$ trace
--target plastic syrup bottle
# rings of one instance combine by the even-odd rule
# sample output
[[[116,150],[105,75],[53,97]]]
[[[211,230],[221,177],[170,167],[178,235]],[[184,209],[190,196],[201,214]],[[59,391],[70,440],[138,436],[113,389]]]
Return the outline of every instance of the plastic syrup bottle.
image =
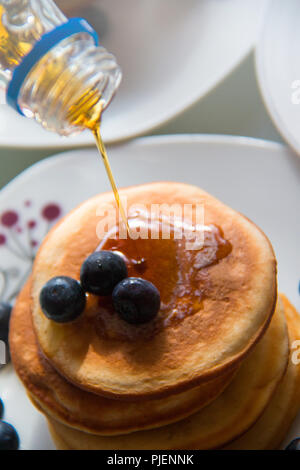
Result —
[[[82,18],[67,19],[52,0],[0,0],[0,80],[5,87],[7,103],[27,117],[33,118],[45,128],[65,136],[88,128],[94,132],[99,128],[101,114],[110,102],[118,87],[121,80],[121,72],[114,57],[98,44],[97,34],[89,24]]]
[[[114,56],[98,45],[98,37],[92,27],[82,18],[67,19],[52,0],[0,0],[0,80],[4,83],[7,103],[22,115],[36,119],[44,128],[66,136],[88,128],[93,133],[115,196],[120,215],[129,233],[129,228],[126,216],[111,169],[105,147],[101,139],[100,126],[101,115],[113,97],[121,81],[121,72]]]

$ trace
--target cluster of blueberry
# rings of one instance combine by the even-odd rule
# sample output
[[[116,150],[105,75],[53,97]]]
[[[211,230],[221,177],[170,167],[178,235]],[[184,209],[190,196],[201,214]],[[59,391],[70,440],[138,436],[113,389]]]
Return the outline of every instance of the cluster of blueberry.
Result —
[[[40,295],[41,307],[46,316],[52,320],[61,323],[73,321],[83,312],[86,304],[86,292],[101,296],[111,295],[114,308],[121,318],[127,322],[136,325],[145,323],[155,318],[160,308],[160,293],[152,283],[141,278],[127,277],[128,273],[126,264],[122,257],[116,253],[109,251],[100,251],[92,254],[83,263],[80,274],[80,282],[69,277],[62,276],[51,279],[43,288]],[[0,398],[0,450],[17,450],[19,446],[19,437],[14,427],[2,420],[4,409],[3,403]],[[0,340],[4,341],[8,347],[9,322],[11,313],[11,306],[4,302],[0,302]],[[286,448],[286,450],[300,450],[300,438],[293,440]]]
[[[147,323],[155,318],[160,308],[160,294],[157,288],[150,282],[144,279],[136,277],[128,277],[127,267],[123,258],[115,252],[103,250],[92,254],[85,260],[81,268],[80,277],[80,282],[70,277],[61,276],[50,279],[43,287],[40,294],[40,304],[43,312],[50,320],[60,323],[72,322],[83,313],[86,303],[86,293],[102,296],[112,296],[113,308],[126,323],[137,325]]]
[[[4,410],[4,406],[2,401],[0,398],[0,450],[17,450],[19,446],[19,440],[18,435],[14,427],[7,423],[1,420],[3,416]],[[0,340],[5,342],[7,348],[7,352],[6,356],[8,356],[8,342],[9,322],[11,311],[11,306],[4,302],[0,302]]]

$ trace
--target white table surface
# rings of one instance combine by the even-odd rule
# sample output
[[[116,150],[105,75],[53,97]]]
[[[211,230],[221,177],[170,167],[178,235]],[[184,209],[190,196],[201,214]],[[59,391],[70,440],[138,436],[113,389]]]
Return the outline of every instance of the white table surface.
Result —
[[[197,133],[224,134],[247,136],[282,142],[281,138],[270,119],[262,101],[256,79],[253,53],[251,53],[229,76],[205,97],[186,111],[151,134]],[[53,152],[53,149],[21,150],[0,148],[0,189],[24,169],[38,161],[54,153],[58,153],[61,149]]]

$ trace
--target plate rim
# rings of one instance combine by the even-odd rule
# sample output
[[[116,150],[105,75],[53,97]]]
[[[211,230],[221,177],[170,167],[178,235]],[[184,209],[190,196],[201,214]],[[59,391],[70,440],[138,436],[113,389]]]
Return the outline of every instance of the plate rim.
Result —
[[[189,133],[182,133],[178,134],[172,134],[145,136],[121,143],[116,144],[106,147],[109,149],[128,147],[145,147],[153,145],[161,145],[181,143],[188,145],[191,143],[215,145],[230,145],[243,147],[262,148],[270,150],[289,150],[288,146],[283,143],[259,138],[234,135],[211,134]],[[24,179],[31,177],[32,173],[38,172],[42,168],[52,166],[62,159],[68,159],[72,160],[74,153],[81,152],[85,148],[75,148],[65,151],[60,151],[38,161],[26,168],[13,178],[5,185],[0,190],[0,197],[10,191],[12,187],[16,184],[22,183]],[[97,150],[90,147],[86,151],[93,151],[97,152]]]
[[[264,49],[265,39],[267,32],[267,24],[270,19],[271,15],[268,14],[277,0],[270,0],[270,1],[263,19],[259,36],[254,48],[254,59],[255,71],[257,79],[257,82],[261,97],[267,112],[273,124],[280,135],[283,139],[286,145],[290,147],[297,155],[300,155],[300,141],[297,142],[284,124],[269,92],[264,63]]]

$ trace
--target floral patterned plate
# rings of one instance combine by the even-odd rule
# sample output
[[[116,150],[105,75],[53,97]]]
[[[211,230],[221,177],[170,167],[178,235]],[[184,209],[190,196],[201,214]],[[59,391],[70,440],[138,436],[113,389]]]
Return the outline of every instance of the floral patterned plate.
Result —
[[[300,310],[299,284],[300,196],[300,160],[284,146],[266,141],[236,137],[185,135],[143,138],[121,146],[112,147],[109,151],[113,170],[120,186],[163,180],[180,181],[199,185],[256,222],[268,235],[274,247],[278,259],[279,287]],[[39,244],[49,229],[60,217],[89,196],[109,189],[109,184],[97,152],[93,150],[76,150],[50,158],[31,167],[14,180],[0,192],[0,300],[13,300],[27,276]],[[11,365],[0,370],[0,395],[5,404],[5,419],[13,424],[19,431],[22,449],[54,449],[44,418],[34,409],[17,379]],[[300,416],[286,439],[300,434]]]

